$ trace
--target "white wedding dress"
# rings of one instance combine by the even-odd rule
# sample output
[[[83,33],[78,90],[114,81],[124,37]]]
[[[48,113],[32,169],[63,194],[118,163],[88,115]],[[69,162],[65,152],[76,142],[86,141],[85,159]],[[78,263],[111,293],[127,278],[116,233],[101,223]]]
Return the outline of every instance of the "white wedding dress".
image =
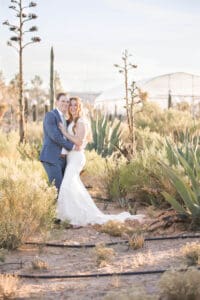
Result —
[[[79,151],[71,150],[67,156],[67,165],[62,183],[60,189],[57,205],[57,217],[62,221],[68,220],[70,224],[75,225],[84,226],[90,224],[101,224],[105,223],[110,220],[114,220],[123,221],[127,219],[137,220],[141,221],[144,216],[142,215],[130,215],[127,211],[116,215],[106,214],[102,213],[97,207],[80,179],[79,175],[84,166],[86,161],[84,151],[85,150]],[[68,131],[72,136],[73,134],[72,128],[74,124],[72,121],[68,127]],[[84,122],[85,126],[87,126],[86,122],[83,118],[79,118],[78,122]]]

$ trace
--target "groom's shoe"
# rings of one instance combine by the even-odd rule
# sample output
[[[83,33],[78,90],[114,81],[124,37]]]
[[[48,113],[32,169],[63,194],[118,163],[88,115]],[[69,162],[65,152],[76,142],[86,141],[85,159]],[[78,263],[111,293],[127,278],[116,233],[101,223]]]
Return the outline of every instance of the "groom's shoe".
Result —
[[[61,220],[56,218],[54,220],[54,224],[59,225],[61,222]]]

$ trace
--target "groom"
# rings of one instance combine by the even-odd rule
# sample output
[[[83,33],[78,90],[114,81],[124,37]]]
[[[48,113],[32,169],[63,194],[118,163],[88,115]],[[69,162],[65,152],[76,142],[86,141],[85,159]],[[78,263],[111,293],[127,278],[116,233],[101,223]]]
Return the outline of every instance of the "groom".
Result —
[[[44,133],[43,141],[43,145],[40,156],[40,161],[41,161],[48,176],[49,181],[51,184],[54,180],[57,190],[59,191],[60,187],[63,177],[66,165],[66,157],[67,151],[73,150],[74,144],[70,141],[66,140],[63,136],[59,128],[59,123],[63,123],[64,126],[67,126],[67,122],[65,116],[68,110],[68,106],[69,102],[65,93],[59,93],[56,98],[56,109],[51,111],[46,114],[43,124],[43,135]]]

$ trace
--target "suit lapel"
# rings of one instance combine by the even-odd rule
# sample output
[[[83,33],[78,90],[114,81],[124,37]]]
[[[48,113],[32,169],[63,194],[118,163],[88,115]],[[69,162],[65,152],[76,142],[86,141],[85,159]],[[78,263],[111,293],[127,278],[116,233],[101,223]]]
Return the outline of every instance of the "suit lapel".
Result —
[[[56,116],[59,122],[63,123],[63,122],[59,113],[57,109],[54,109],[53,112]],[[67,119],[66,122],[66,130],[67,128],[70,123]]]
[[[53,112],[56,116],[59,122],[62,122],[60,115],[57,109],[54,109]]]

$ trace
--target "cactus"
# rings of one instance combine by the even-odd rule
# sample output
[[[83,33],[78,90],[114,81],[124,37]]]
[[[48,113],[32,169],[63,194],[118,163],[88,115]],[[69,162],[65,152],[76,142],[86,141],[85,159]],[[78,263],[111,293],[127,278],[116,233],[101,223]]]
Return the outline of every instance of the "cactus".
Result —
[[[168,98],[168,108],[169,110],[172,106],[172,97],[171,92],[169,89]]]
[[[51,47],[50,58],[50,109],[52,110],[54,106],[54,54],[53,47]]]

